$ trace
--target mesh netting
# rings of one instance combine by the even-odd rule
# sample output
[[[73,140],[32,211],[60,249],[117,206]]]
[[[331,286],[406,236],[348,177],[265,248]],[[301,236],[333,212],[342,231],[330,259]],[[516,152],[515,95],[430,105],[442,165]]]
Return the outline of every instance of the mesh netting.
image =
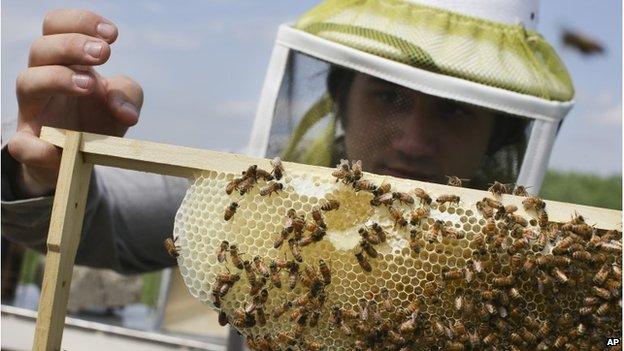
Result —
[[[555,101],[570,101],[574,94],[571,79],[563,64],[551,46],[538,33],[526,30],[522,25],[506,25],[407,2],[394,0],[327,0],[303,16],[296,24],[296,28],[323,38],[382,57],[434,72],[464,79],[474,82]]]
[[[511,184],[516,181],[526,147],[531,122],[527,119],[512,116],[454,101],[430,96],[316,59],[300,53],[291,53],[277,101],[269,139],[267,156],[280,156],[285,160],[324,166],[333,166],[342,158],[362,160],[365,168],[375,173],[445,183],[448,175],[470,180],[464,183],[467,187],[484,189],[495,180]]]

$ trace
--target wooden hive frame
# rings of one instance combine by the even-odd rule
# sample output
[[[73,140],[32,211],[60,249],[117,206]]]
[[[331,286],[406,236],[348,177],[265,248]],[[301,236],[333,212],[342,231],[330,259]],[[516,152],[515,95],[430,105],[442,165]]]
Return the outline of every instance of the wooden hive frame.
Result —
[[[46,127],[42,127],[41,139],[63,148],[62,156],[48,235],[44,275],[34,339],[33,350],[60,350],[73,267],[80,237],[93,165],[100,165],[188,178],[205,171],[216,171],[237,174],[252,164],[268,164],[268,160],[239,155],[101,135]],[[572,210],[590,219],[597,228],[622,230],[621,211],[546,201],[551,221],[560,222],[569,220]],[[291,163],[285,163],[288,169],[301,172],[327,174],[329,168]],[[483,191],[464,188],[452,188],[455,194],[477,201],[485,195]],[[504,201],[522,207],[520,197],[510,196]],[[412,183],[416,186],[422,182],[400,179],[393,180]],[[389,177],[370,175],[375,180],[381,180]],[[428,183],[430,188],[447,186]]]

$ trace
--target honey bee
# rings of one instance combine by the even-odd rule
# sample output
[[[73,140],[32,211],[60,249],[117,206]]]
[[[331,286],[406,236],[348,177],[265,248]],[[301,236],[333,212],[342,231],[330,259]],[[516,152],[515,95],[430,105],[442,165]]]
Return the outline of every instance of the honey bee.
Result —
[[[220,310],[218,316],[218,322],[220,326],[226,326],[228,323],[228,318],[226,313],[222,310]]]
[[[274,179],[273,174],[265,170],[258,168],[256,170],[256,179],[262,179],[265,181],[271,181]]]
[[[405,321],[399,326],[399,332],[404,335],[409,335],[413,333],[416,329],[416,318],[412,316],[407,320]]]
[[[270,265],[270,275],[271,281],[274,287],[276,287],[281,290],[281,279],[277,265],[276,261],[272,261]]]
[[[293,305],[299,307],[304,307],[312,302],[312,295],[309,291],[308,293],[303,294],[298,297],[294,300],[293,301]],[[298,318],[292,318],[294,319],[292,320],[296,319]]]
[[[332,176],[336,178],[336,183],[340,180],[348,184],[351,173],[350,169],[348,169],[338,168],[332,172]]]
[[[226,209],[225,211],[224,218],[227,222],[228,221],[232,218],[235,213],[238,206],[239,206],[237,202],[232,202]]]
[[[377,252],[371,244],[367,241],[363,239],[360,242],[360,247],[372,258],[376,258],[378,257],[378,253]]]
[[[509,291],[509,293],[512,299],[515,300],[519,300],[521,297],[522,299],[522,294],[520,292],[516,287],[512,287]]]
[[[309,351],[319,351],[323,349],[323,347],[320,343],[313,341],[305,339],[302,342],[303,348],[304,350]],[[312,321],[310,321],[310,325],[312,326]],[[318,321],[318,316],[317,319]]]
[[[552,271],[552,275],[556,280],[558,282],[562,284],[563,284],[567,283],[569,279],[565,273],[561,270],[559,268],[555,267]]]
[[[544,209],[546,205],[544,201],[538,197],[536,196],[531,196],[533,197],[528,197],[523,200],[522,203],[525,210],[528,211],[532,210],[537,212],[542,210]]]
[[[273,193],[278,193],[278,191],[283,189],[283,184],[278,182],[271,181],[263,188],[259,192],[261,196],[269,196]]]
[[[553,344],[553,346],[559,349],[559,348],[563,348],[563,346],[567,344],[568,338],[565,336],[558,336],[555,340]]]
[[[469,180],[464,178],[460,178],[456,176],[448,176],[447,174],[446,178],[448,179],[447,181],[447,185],[457,187],[462,187],[463,183],[461,182],[465,181],[469,181]]]
[[[483,343],[489,346],[493,345],[496,342],[497,338],[496,334],[493,332],[489,334],[482,339]]]
[[[288,238],[289,234],[288,228],[283,228],[279,236],[274,242],[274,248],[277,249],[282,245],[284,241]]]
[[[337,200],[328,200],[327,202],[323,204],[320,208],[323,211],[327,211],[336,210],[339,208],[340,204]]]
[[[429,208],[421,207],[418,208],[411,212],[410,217],[410,224],[414,226],[418,224],[423,219],[428,217],[430,213]]]
[[[319,260],[319,270],[323,278],[323,281],[325,285],[329,285],[331,282],[331,271],[329,267],[325,262],[324,260],[320,259]]]
[[[270,165],[271,164],[273,168],[271,173],[274,176],[276,180],[280,180],[282,178],[284,170],[282,162],[280,158],[281,157],[275,157],[274,159],[270,161]]]
[[[299,274],[299,266],[295,262],[291,262],[289,266],[289,286],[292,291],[296,286]]]
[[[386,241],[387,234],[386,233],[381,226],[377,223],[373,223],[371,227],[375,232],[380,242],[382,242],[382,243]]]
[[[515,214],[512,214],[508,215],[508,217],[512,222],[524,227],[528,226],[528,222],[525,218],[520,215]]]
[[[254,287],[258,285],[257,282],[257,278],[255,274],[255,272],[249,261],[245,260],[243,263],[243,267],[245,271],[248,282],[250,286]]]
[[[423,189],[419,188],[415,188],[414,190],[415,196],[419,198],[422,204],[423,203],[429,205],[431,204],[432,200],[431,198]]]
[[[526,197],[530,195],[529,194],[527,190],[527,187],[520,185],[516,185],[515,189],[513,191],[513,195],[518,196]]]
[[[178,237],[174,238],[166,238],[163,243],[164,246],[167,252],[171,257],[176,258],[180,255],[179,254],[180,246],[176,244]]]
[[[388,193],[391,191],[391,185],[390,183],[382,182],[382,183],[377,189],[373,191],[373,195],[378,196]]]
[[[230,256],[232,263],[235,267],[239,269],[243,269],[244,265],[242,260],[238,251],[237,245],[231,245],[230,248]]]
[[[514,241],[513,242],[510,248],[510,253],[514,253],[519,251],[523,249],[528,249],[530,245],[529,244],[528,240],[525,238],[521,238]]]
[[[392,206],[388,208],[389,213],[391,217],[394,221],[395,222],[395,226],[398,225],[402,227],[406,226],[407,225],[407,221],[403,216],[401,212],[401,211],[396,208]]]
[[[228,252],[229,248],[229,242],[224,240],[220,245],[219,252],[218,250],[217,256],[218,262],[223,263],[226,259],[226,253]]]
[[[217,274],[216,279],[219,283],[224,284],[232,284],[239,280],[241,275],[237,274],[231,274],[228,272],[222,272]]]
[[[498,277],[493,279],[493,284],[498,287],[505,287],[512,286],[515,282],[515,280],[513,276],[508,276],[504,277]]]
[[[540,228],[546,228],[549,222],[549,218],[548,215],[546,211],[540,211],[540,213],[538,215],[538,226],[539,224]]]
[[[237,190],[240,183],[241,184],[243,182],[244,178],[240,177],[239,178],[235,178],[227,184],[226,188],[226,192],[229,196],[234,190]]]
[[[419,253],[420,251],[420,244],[418,238],[418,234],[417,230],[413,229],[410,232],[409,245],[411,249],[414,253]]]
[[[276,308],[273,313],[273,317],[274,319],[278,319],[280,317],[293,306],[291,301],[285,301],[283,304],[277,307]]]
[[[362,238],[371,244],[376,245],[380,243],[380,241],[377,235],[372,235],[365,227],[358,229],[358,232]]]
[[[371,181],[365,180],[357,180],[353,183],[353,187],[356,192],[362,191],[374,192],[377,188]]]
[[[503,194],[509,194],[509,188],[504,184],[497,181],[495,181],[488,189],[488,191],[497,196],[501,196]]]
[[[240,195],[243,195],[249,192],[253,187],[255,183],[255,178],[245,178],[237,185],[237,189],[238,189]]]
[[[444,280],[456,280],[463,279],[464,277],[464,271],[461,269],[453,269],[451,270],[445,267],[442,271],[443,276]]]
[[[393,198],[401,203],[406,204],[410,204],[408,205],[414,204],[414,198],[406,193],[400,192],[393,192],[392,195]]]
[[[363,252],[359,252],[354,254],[359,264],[363,270],[367,272],[371,272],[372,270],[372,268],[370,264],[366,258],[364,257]]]
[[[486,222],[482,229],[482,233],[487,235],[489,236],[493,236],[498,234],[498,231],[495,220],[491,218],[489,218]]]
[[[298,243],[295,238],[292,238],[288,240],[288,243],[292,254],[296,261],[301,262],[303,261],[303,256],[302,258],[300,247]]]
[[[322,228],[326,228],[326,224],[325,224],[323,216],[321,211],[317,208],[316,208],[312,210],[312,217],[314,221],[318,226]]]
[[[609,303],[605,302],[606,303],[601,304],[596,311],[596,313],[598,316],[602,316],[607,314],[609,312],[610,308],[610,307]]]
[[[602,54],[605,50],[604,45],[597,40],[579,32],[568,29],[564,29],[561,35],[561,39],[565,46],[569,46],[584,55]]]
[[[257,169],[258,169],[257,165],[250,165],[247,170],[242,172],[243,177],[247,179],[254,179],[254,181],[256,180],[257,176]]]
[[[393,205],[394,199],[392,193],[387,193],[376,196],[372,199],[371,198],[370,204],[373,206],[379,206],[382,204],[389,206]]]
[[[460,197],[455,195],[440,195],[435,201],[441,205],[442,205],[446,203],[459,204],[460,200]]]
[[[406,343],[406,340],[398,333],[393,330],[389,330],[388,333],[388,337],[391,343],[395,344],[396,345],[402,345]]]
[[[484,218],[489,219],[493,217],[494,216],[494,212],[493,208],[489,206],[483,201],[479,201],[476,203],[476,207],[479,212]]]
[[[261,256],[255,256],[253,260],[256,268],[259,273],[268,278],[270,276],[270,272],[268,268],[264,263],[260,257]]]
[[[312,311],[312,314],[309,322],[309,326],[312,327],[316,327],[320,318],[321,313],[319,309],[317,309]]]
[[[351,167],[351,169],[353,178],[355,181],[359,180],[362,176],[362,164],[361,160],[359,160],[352,162]]]
[[[323,238],[326,234],[326,232],[323,228],[319,227],[311,234],[311,239],[312,237],[313,241],[317,241],[317,242],[323,239]]]
[[[609,300],[611,298],[611,294],[609,291],[609,290],[595,286],[593,286],[592,289],[593,293],[597,296],[605,300]]]
[[[435,335],[440,338],[444,336],[446,331],[445,328],[445,326],[440,321],[436,319],[433,323],[432,328]]]

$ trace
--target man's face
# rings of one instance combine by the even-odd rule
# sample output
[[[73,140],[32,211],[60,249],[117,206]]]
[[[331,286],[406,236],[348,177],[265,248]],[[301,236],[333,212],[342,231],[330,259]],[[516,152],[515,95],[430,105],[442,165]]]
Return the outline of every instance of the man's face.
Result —
[[[473,177],[481,163],[487,149],[495,118],[493,112],[469,105],[423,94],[358,72],[355,77],[346,99],[346,150],[349,158],[362,160],[365,169],[375,173],[440,183],[446,180],[446,175],[469,179]]]

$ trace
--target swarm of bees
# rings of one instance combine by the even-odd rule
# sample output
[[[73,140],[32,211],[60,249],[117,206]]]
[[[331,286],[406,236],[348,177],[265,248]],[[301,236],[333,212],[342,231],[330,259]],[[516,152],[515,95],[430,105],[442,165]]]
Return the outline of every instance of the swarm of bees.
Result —
[[[494,183],[487,194],[472,207],[449,189],[449,194],[433,196],[420,187],[402,193],[385,181],[379,184],[365,178],[360,161],[341,160],[332,175],[342,188],[362,196],[366,206],[380,215],[379,219],[355,226],[358,242],[337,264],[332,252],[317,253],[320,244],[333,229],[331,218],[350,205],[338,197],[329,197],[305,210],[294,206],[279,213],[281,219],[270,240],[271,249],[279,254],[259,255],[247,244],[238,243],[230,237],[215,247],[217,273],[209,288],[211,302],[219,309],[218,320],[221,325],[230,324],[247,336],[248,346],[254,350],[427,350],[431,349],[462,350],[501,349],[509,350],[588,349],[604,343],[604,337],[618,335],[621,325],[621,232],[598,230],[578,214],[565,223],[549,222],[545,201],[529,195],[525,187]],[[284,174],[280,160],[274,160],[271,173],[252,165],[226,187],[227,195],[236,190],[245,195],[260,180],[272,189],[264,197],[286,188],[274,185]],[[470,206],[481,223],[467,235],[467,230],[435,217],[436,213],[451,208],[456,211]],[[348,277],[353,277],[361,283],[380,280],[353,295],[346,296],[345,291],[350,285]],[[525,219],[516,206],[503,203],[503,194],[522,196],[522,208],[530,217]],[[388,254],[387,247],[398,239],[404,240],[411,254]],[[232,221],[239,204],[231,202],[222,221]],[[165,244],[172,255],[177,255],[179,247],[171,237]],[[387,272],[401,278],[388,286]],[[430,263],[436,267],[414,281]],[[453,186],[461,186],[462,179],[448,178]],[[396,273],[397,269],[416,269],[417,273]],[[432,256],[444,257],[444,263],[433,263]],[[386,272],[382,260],[389,264]],[[453,253],[461,247],[461,254]]]

